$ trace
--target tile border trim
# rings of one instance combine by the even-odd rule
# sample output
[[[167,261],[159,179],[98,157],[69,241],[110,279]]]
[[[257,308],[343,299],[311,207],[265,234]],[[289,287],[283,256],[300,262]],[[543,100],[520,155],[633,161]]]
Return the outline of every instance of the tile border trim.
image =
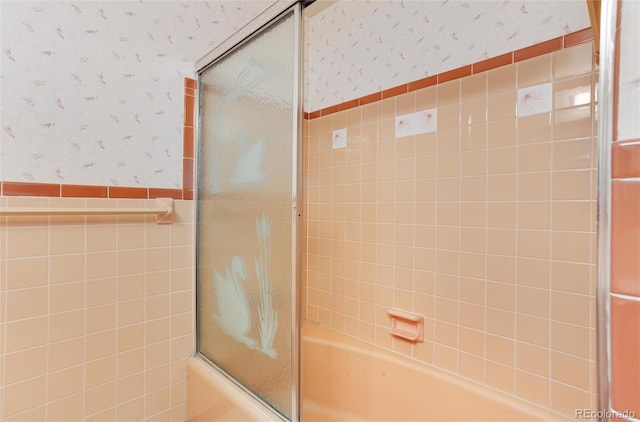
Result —
[[[431,86],[488,71],[500,67],[574,46],[587,42],[593,41],[592,28],[588,27],[578,31],[491,58],[414,81],[328,107],[311,112],[304,112],[304,119],[309,120],[314,119],[352,108]]]

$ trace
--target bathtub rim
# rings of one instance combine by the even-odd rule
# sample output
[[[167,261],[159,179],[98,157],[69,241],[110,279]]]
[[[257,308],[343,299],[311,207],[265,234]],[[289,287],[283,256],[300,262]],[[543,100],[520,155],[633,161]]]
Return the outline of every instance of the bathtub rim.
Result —
[[[261,398],[238,381],[213,362],[208,359],[201,352],[197,352],[187,361],[187,367],[192,366],[198,366],[206,375],[210,375],[212,380],[223,385],[228,389],[220,393],[225,394],[227,398],[235,404],[252,413],[261,420],[266,416],[271,417],[270,421],[292,422],[269,405]]]

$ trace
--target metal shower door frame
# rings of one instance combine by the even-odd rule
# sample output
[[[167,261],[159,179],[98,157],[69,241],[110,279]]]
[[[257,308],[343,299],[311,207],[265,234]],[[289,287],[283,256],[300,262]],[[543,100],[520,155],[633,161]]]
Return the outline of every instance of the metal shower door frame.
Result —
[[[606,413],[601,420],[609,420],[606,414],[613,410],[611,395],[611,306],[610,302],[611,288],[611,188],[612,184],[611,169],[611,153],[615,123],[614,118],[614,81],[615,77],[617,20],[619,12],[619,0],[602,0],[601,7],[600,38],[599,42],[600,58],[598,103],[598,178],[597,187],[598,191],[597,204],[598,210],[597,223],[598,247],[597,270],[596,305],[597,329],[597,356],[596,367],[598,383],[598,410]]]

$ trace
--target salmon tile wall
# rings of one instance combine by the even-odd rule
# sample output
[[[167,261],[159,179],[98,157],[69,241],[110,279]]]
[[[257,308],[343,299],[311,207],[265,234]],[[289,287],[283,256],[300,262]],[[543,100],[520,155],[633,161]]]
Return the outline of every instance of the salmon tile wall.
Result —
[[[640,341],[638,337],[640,330],[640,127],[637,116],[640,112],[640,98],[637,91],[640,85],[639,55],[636,47],[640,36],[636,18],[640,12],[640,3],[631,1],[618,2],[620,7],[616,45],[617,54],[614,73],[615,94],[614,99],[614,125],[612,150],[611,217],[611,295],[610,299],[611,315],[610,340],[611,402],[614,409],[621,412],[631,412],[640,415]]]
[[[152,218],[134,216],[44,217],[0,217],[0,419],[7,422],[17,420],[100,420],[104,421],[163,420],[183,421],[185,417],[186,360],[194,351],[193,314],[193,201],[175,201],[176,220],[173,224],[159,225]],[[0,197],[0,207],[155,207],[153,200],[11,197]]]
[[[487,385],[574,418],[576,408],[595,408],[595,263],[596,252],[594,99],[595,79],[590,42],[523,61],[306,121],[304,157],[306,240],[304,258],[305,315],[306,319]],[[397,308],[425,315],[425,342],[413,344],[390,337],[387,309]],[[552,81],[554,109],[548,113],[517,118],[517,89]],[[437,132],[395,139],[395,116],[436,107],[438,111]],[[332,150],[332,130],[347,127],[348,148]]]

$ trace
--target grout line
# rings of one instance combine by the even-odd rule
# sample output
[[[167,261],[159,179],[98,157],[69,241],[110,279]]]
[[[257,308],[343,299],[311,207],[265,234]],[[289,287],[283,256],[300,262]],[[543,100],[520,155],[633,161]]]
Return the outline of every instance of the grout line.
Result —
[[[462,108],[463,102],[462,83],[459,81],[458,105],[458,122],[457,126],[458,140],[458,170],[457,174],[458,194],[457,202],[458,210],[458,219],[457,223],[458,237],[458,264],[456,280],[457,284],[456,300],[455,301],[457,307],[456,318],[456,372],[460,375],[460,357],[461,353],[460,346],[460,293],[461,281],[462,259],[463,253],[462,236],[462,211],[461,207],[462,201],[462,177],[463,173],[462,162],[463,152],[462,141]],[[486,85],[486,77],[485,79],[485,87]]]
[[[0,330],[2,337],[2,342],[0,345],[0,367],[5,368],[6,344],[7,337],[6,332],[6,311],[8,302],[7,297],[7,277],[8,271],[6,263],[6,253],[8,245],[8,234],[6,217],[0,217],[0,221],[3,223],[0,229],[4,231],[4,238],[1,239],[2,241],[0,252],[0,259],[3,263],[2,270],[2,278],[0,281],[0,291],[2,291],[2,296],[0,299],[2,302],[0,309]],[[2,418],[2,409],[4,409],[4,392],[5,388],[4,375],[4,370],[0,375],[0,418]],[[4,200],[0,196],[0,200],[4,205]]]
[[[50,225],[51,216],[46,216],[47,226],[47,269],[48,267],[47,276],[48,281],[47,284],[47,291],[46,320],[47,328],[45,338],[45,383],[44,410],[45,420],[48,420],[47,411],[48,413],[49,385],[49,357],[48,348],[50,341],[50,316],[51,294],[51,282],[50,278],[51,270],[51,244],[52,240],[51,235],[51,223]],[[48,206],[51,206],[52,199],[48,199]]]
[[[516,183],[515,187],[516,191],[515,210],[515,223],[514,232],[515,236],[514,263],[514,312],[513,353],[514,353],[513,364],[513,387],[516,394],[518,389],[517,374],[519,370],[517,348],[518,342],[521,341],[517,338],[518,328],[518,292],[519,288],[518,269],[518,264],[520,256],[519,244],[520,236],[520,221],[519,217],[520,205],[520,191],[519,187],[520,175],[520,168],[519,164],[520,150],[519,121],[517,107],[516,103],[515,120],[515,136],[516,166],[515,171]],[[520,65],[516,65],[515,70],[516,96],[519,88]]]
[[[146,272],[148,266],[147,259],[147,254],[146,247],[148,243],[148,225],[145,218],[143,221],[143,268],[143,319],[141,323],[142,329],[143,369],[143,377],[142,381],[143,389],[142,393],[143,403],[143,417],[145,421],[148,417],[147,412],[147,402],[146,398],[149,386],[147,384],[147,374],[148,370],[147,353],[146,325],[147,290],[148,278]],[[145,200],[145,208],[147,204]]]
[[[432,322],[432,362],[434,366],[438,366],[436,363],[436,357],[437,313],[436,305],[437,289],[438,259],[438,220],[439,216],[438,209],[438,182],[439,164],[438,143],[439,139],[437,123],[436,121],[435,141],[435,167],[434,182],[435,186],[434,193],[434,245],[434,255],[432,297],[432,307],[433,311]],[[435,91],[436,110],[439,108],[440,89],[436,88]]]
[[[590,113],[592,117],[590,130],[591,130],[589,154],[590,158],[590,168],[594,167],[594,146],[597,134],[595,133],[594,128],[598,117],[595,111],[596,105],[596,95],[595,91],[596,81],[596,71],[593,58],[592,57],[590,95]],[[593,221],[598,219],[594,214],[594,208],[592,204],[594,201],[594,190],[598,190],[594,183],[593,170],[591,168],[592,176],[590,179],[590,196],[589,215],[590,227],[589,250],[590,261],[594,255],[593,244],[594,228]],[[591,360],[597,357],[592,356],[592,351],[598,349],[597,340],[597,334],[594,336],[591,332],[596,328],[592,326],[592,321],[597,320],[597,315],[594,315],[595,305],[591,306],[597,301],[592,300],[590,295],[589,300],[589,324],[590,328],[589,341],[589,358]],[[589,369],[590,404],[592,402],[591,397],[597,388],[597,379],[594,379],[594,374],[598,373],[597,363],[594,371],[590,362]],[[589,282],[589,291],[591,291],[591,286],[594,282],[592,269],[590,267],[588,276]],[[595,252],[597,253],[597,247]]]
[[[549,261],[548,284],[547,288],[548,296],[548,312],[547,317],[548,337],[547,341],[548,345],[546,348],[549,354],[548,369],[548,407],[552,407],[553,400],[552,387],[553,374],[551,362],[553,349],[552,344],[552,319],[551,315],[552,309],[552,298],[551,289],[552,285],[553,251],[553,214],[554,193],[553,186],[555,161],[554,148],[550,147],[550,160],[551,164],[549,174]],[[555,97],[553,88],[555,85],[554,67],[556,59],[556,55],[551,53],[550,58],[551,71],[550,82],[552,85],[551,106],[551,110],[549,114],[550,124],[550,137],[552,145],[555,138]],[[591,180],[588,185],[591,189]]]
[[[396,293],[398,281],[396,278],[397,260],[398,257],[396,251],[396,238],[398,219],[398,202],[396,184],[398,179],[397,164],[397,139],[395,136],[395,118],[398,114],[397,99],[395,96],[399,94],[394,94],[394,112],[393,117],[389,120],[392,120],[394,124],[394,128],[393,141],[388,141],[393,143],[394,154],[392,162],[393,164],[393,181],[388,181],[386,182],[393,185],[393,221],[392,225],[393,239],[392,243],[393,247],[392,279],[392,307],[397,308],[396,297]],[[399,341],[391,334],[391,349],[396,351],[396,343]],[[406,89],[404,93],[406,94]]]
[[[415,273],[416,261],[415,253],[416,247],[416,232],[415,232],[417,216],[416,202],[417,194],[417,185],[416,181],[417,171],[417,135],[414,135],[413,142],[413,151],[412,153],[413,161],[413,212],[412,225],[413,229],[412,234],[412,238],[413,266],[411,273],[412,281],[411,279],[412,304],[411,302],[412,312],[416,313],[415,301],[416,283],[416,271]],[[411,356],[415,356],[415,350],[418,344],[412,344],[411,351]],[[414,111],[418,108],[416,96],[414,94]],[[423,321],[423,337],[424,335],[424,319]]]
[[[488,242],[489,230],[489,171],[489,111],[489,79],[487,75],[486,82],[485,111],[484,140],[485,138],[484,152],[485,156],[484,187],[484,202],[485,222],[484,226],[485,240],[485,246],[484,250],[485,260],[485,272],[483,282],[484,287],[483,314],[483,331],[482,335],[483,347],[483,376],[486,381],[487,374],[487,306],[488,274],[489,240]],[[514,68],[517,70],[517,66]],[[517,72],[515,77],[517,78]],[[513,62],[513,53],[512,60]]]
[[[611,298],[616,298],[624,301],[631,302],[640,302],[640,297],[625,294],[615,293],[610,293]]]
[[[307,212],[309,208],[310,185],[308,182],[311,157],[311,152],[309,148],[309,122],[306,123],[306,134],[303,129],[303,140],[300,146],[302,159],[305,162],[303,166],[302,174],[300,178],[302,197],[301,199],[302,207],[301,213],[303,217],[300,225],[302,231],[308,235],[302,237],[301,242],[306,252],[301,260],[304,269],[302,272],[302,291],[306,294],[302,297],[303,303],[299,304],[304,310],[304,314],[299,324],[306,320],[309,320],[309,284],[308,280],[309,266],[309,225],[310,221]]]
[[[168,266],[169,276],[169,325],[168,360],[169,381],[168,385],[169,399],[167,405],[169,414],[171,414],[172,406],[173,391],[175,387],[173,381],[173,360],[171,343],[173,328],[174,311],[173,308],[173,298],[175,294],[174,288],[173,253],[174,242],[173,241],[173,226],[165,227],[168,231],[169,237],[168,245],[169,251],[169,262]],[[144,338],[145,350],[147,345],[147,324],[146,316],[145,314],[144,325]],[[145,248],[148,244],[147,230],[151,227],[152,222],[147,222],[145,225]],[[195,315],[197,312],[196,306],[192,306],[192,311]],[[193,325],[192,321],[189,325]],[[146,258],[146,251],[145,253],[145,260]]]
[[[117,339],[120,326],[119,314],[120,312],[119,286],[120,282],[119,265],[119,258],[120,248],[119,241],[120,235],[119,231],[120,223],[120,219],[116,218],[113,228],[115,232],[115,245],[114,243],[116,265],[114,278],[115,284],[115,300],[114,304],[115,312],[115,334],[116,336],[115,353],[114,357],[116,361],[115,367],[114,392],[114,412],[116,420],[118,419],[118,386],[119,372],[118,368],[119,346]],[[120,206],[120,200],[116,200],[116,207]]]

